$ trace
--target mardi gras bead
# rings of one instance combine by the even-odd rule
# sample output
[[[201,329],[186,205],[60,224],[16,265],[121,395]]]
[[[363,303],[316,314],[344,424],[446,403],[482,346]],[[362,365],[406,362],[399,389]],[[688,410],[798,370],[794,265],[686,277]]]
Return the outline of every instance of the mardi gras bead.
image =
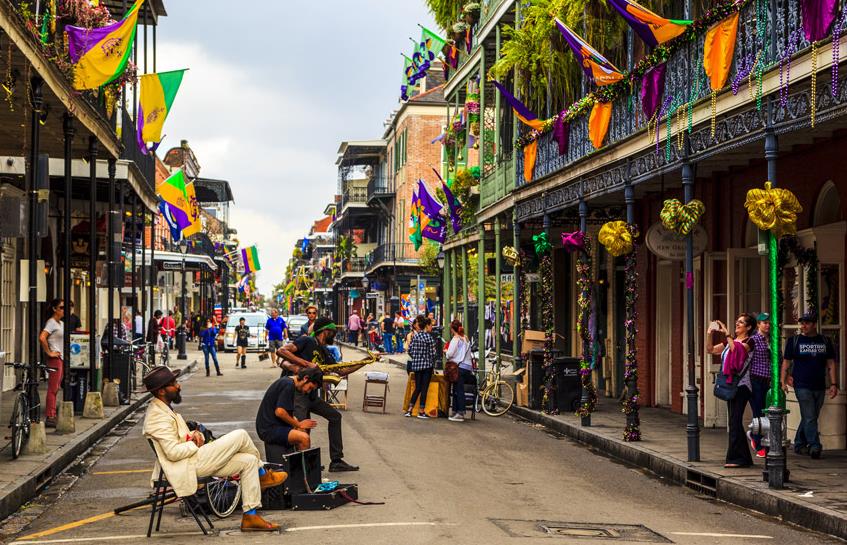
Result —
[[[534,245],[536,254],[539,256],[543,255],[549,252],[553,248],[549,241],[548,235],[545,231],[533,236]]]
[[[630,253],[633,249],[633,236],[626,222],[622,221],[611,221],[602,226],[598,235],[598,240],[612,256],[617,257]]]
[[[765,189],[750,189],[746,195],[745,207],[752,222],[761,230],[770,230],[778,239],[784,235],[796,233],[796,226],[797,216],[803,209],[795,195],[789,190],[782,188],[773,188],[771,182],[765,182]]]
[[[693,229],[705,211],[705,206],[703,202],[696,199],[691,200],[688,204],[683,204],[677,199],[669,199],[664,201],[664,205],[660,215],[660,220],[665,228],[678,234],[684,236],[688,235]]]

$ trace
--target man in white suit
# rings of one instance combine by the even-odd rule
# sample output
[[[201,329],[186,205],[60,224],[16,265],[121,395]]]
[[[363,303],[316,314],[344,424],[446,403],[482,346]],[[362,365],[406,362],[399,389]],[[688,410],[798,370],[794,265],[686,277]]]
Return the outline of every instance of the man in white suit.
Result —
[[[244,514],[241,523],[241,531],[279,531],[279,525],[268,522],[256,513],[256,509],[261,506],[261,490],[282,484],[287,477],[287,473],[265,470],[262,465],[260,455],[246,431],[241,429],[226,434],[212,442],[206,444],[203,434],[198,431],[191,432],[182,417],[173,411],[172,406],[181,402],[180,386],[176,379],[181,373],[163,366],[152,369],[143,379],[144,387],[155,396],[147,408],[143,429],[144,436],[153,441],[157,456],[152,478],[158,478],[159,463],[178,497],[189,496],[197,492],[199,477],[239,475],[242,487],[242,505]]]

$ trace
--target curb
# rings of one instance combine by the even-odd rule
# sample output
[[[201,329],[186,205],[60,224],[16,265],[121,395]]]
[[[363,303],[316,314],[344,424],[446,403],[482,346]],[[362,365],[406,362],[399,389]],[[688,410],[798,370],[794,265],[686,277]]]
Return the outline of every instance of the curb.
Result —
[[[129,404],[123,406],[110,416],[78,437],[75,441],[61,447],[52,453],[43,465],[38,473],[27,475],[14,481],[11,488],[0,500],[0,521],[16,512],[20,507],[33,498],[82,454],[94,445],[127,417],[149,401],[153,394],[146,393]],[[183,373],[190,372],[199,362],[195,360],[183,368]]]
[[[647,470],[674,483],[714,497],[719,500],[761,513],[801,527],[847,540],[847,517],[843,514],[830,509],[796,501],[768,489],[763,483],[762,488],[753,487],[731,477],[726,477],[701,468],[696,464],[682,461],[633,444],[599,434],[579,425],[553,418],[542,413],[513,405],[508,412],[521,418],[539,424],[570,437],[583,444],[598,449],[606,455]]]

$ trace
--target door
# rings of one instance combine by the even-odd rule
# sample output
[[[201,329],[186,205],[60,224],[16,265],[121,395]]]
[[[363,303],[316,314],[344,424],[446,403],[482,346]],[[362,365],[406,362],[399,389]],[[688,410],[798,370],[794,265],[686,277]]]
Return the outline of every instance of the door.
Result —
[[[735,318],[742,313],[751,313],[754,317],[768,308],[767,288],[768,284],[767,273],[767,261],[766,257],[759,256],[756,249],[727,249],[728,270],[727,283],[729,307],[725,322],[732,333],[730,324],[734,324]]]
[[[680,267],[677,263],[666,261],[660,261],[657,268],[656,293],[655,362],[655,398],[657,406],[670,406],[671,402],[672,338],[673,312],[672,306],[673,294],[677,288],[676,278]]]
[[[718,318],[726,324],[728,283],[727,272],[727,255],[723,252],[707,252],[702,257],[703,268],[702,283],[702,315],[697,307],[700,298],[695,296],[695,317],[702,317],[695,327],[695,340],[700,346],[695,346],[697,386],[700,390],[701,408],[704,428],[726,427],[727,410],[725,402],[716,398],[713,393],[713,387],[716,374],[720,369],[720,359],[705,352],[705,346],[719,340],[705,333],[705,325]],[[695,294],[701,293],[695,286]],[[701,276],[695,274],[695,279]]]

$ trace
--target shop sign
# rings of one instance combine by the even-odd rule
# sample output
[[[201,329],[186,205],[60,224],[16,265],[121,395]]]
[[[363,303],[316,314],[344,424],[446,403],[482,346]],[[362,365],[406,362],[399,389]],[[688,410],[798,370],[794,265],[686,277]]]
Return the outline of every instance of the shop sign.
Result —
[[[375,292],[368,292],[365,294],[365,298],[368,299],[377,299],[379,295],[379,293]]]
[[[514,274],[510,273],[506,273],[508,274],[501,274],[501,282],[502,284],[513,283],[514,281]]]
[[[179,270],[181,271],[183,267],[183,263],[181,262],[172,262],[164,261],[166,262],[162,262],[162,266],[163,270]]]
[[[660,258],[675,261],[683,261],[686,256],[686,237],[680,235],[667,229],[659,222],[651,226],[648,230],[645,237],[645,243],[649,250]],[[708,236],[705,229],[701,225],[697,225],[692,232],[693,238],[693,256],[697,256],[703,253],[706,249],[708,242]]]
[[[526,273],[525,278],[526,276],[526,281],[529,283],[535,283],[539,282],[539,273]]]

